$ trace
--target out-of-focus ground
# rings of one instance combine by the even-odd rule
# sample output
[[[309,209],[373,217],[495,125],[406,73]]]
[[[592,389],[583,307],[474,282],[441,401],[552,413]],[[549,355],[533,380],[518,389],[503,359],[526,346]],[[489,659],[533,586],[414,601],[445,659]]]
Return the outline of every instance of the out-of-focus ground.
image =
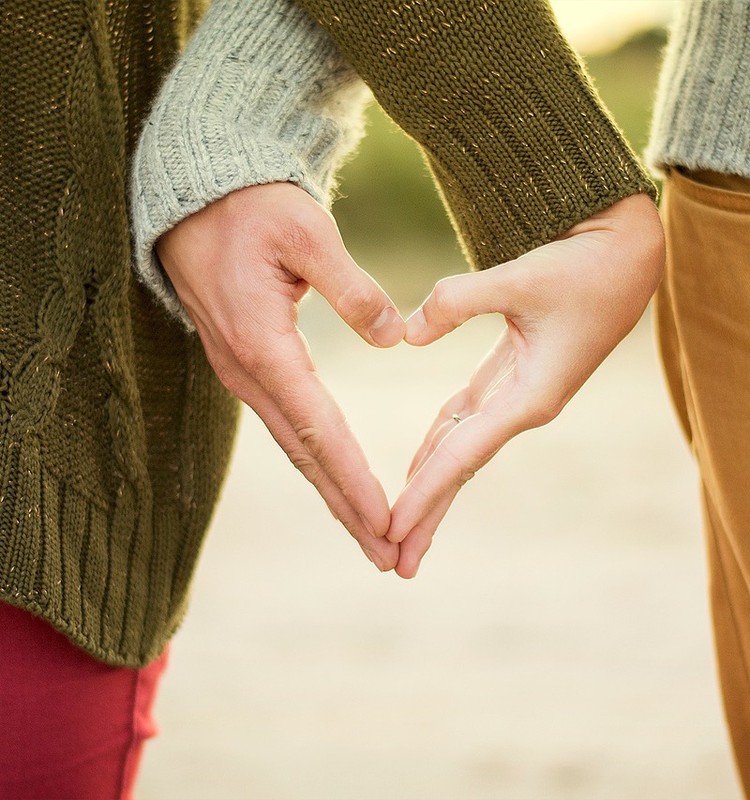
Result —
[[[694,468],[672,419],[646,320],[609,358],[554,424],[516,439],[463,490],[441,529],[417,579],[410,582],[376,572],[285,458],[252,412],[244,417],[234,465],[202,561],[187,622],[174,641],[171,663],[157,708],[163,735],[147,748],[140,800],[527,800],[727,800],[738,798],[715,684]],[[442,398],[458,386],[494,337],[498,320],[480,319],[426,349],[370,350],[317,300],[307,305],[304,324],[321,370],[342,405],[391,498],[397,493],[410,458]]]
[[[376,573],[249,410],[244,417],[234,462],[195,583],[191,611],[174,647],[156,711],[163,734],[147,748],[137,800],[735,800],[739,798],[716,688],[695,471],[669,408],[646,318],[606,362],[553,425],[512,441],[462,492],[444,523],[416,581]],[[443,399],[463,383],[498,331],[499,319],[481,318],[427,349],[372,350],[355,338],[317,297],[304,307],[303,324],[322,374],[341,403],[392,500],[396,497],[411,457]],[[353,254],[379,279],[406,312],[413,308],[441,275],[466,269],[415,148],[373,109],[367,142],[346,171],[336,215]],[[601,93],[635,146],[643,147],[663,33],[655,30],[588,61]]]

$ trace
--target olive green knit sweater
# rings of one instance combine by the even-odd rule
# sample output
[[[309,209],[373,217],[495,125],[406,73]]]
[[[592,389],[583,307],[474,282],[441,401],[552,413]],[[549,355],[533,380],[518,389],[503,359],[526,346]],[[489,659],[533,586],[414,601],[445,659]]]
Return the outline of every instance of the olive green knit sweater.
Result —
[[[159,84],[200,12],[195,0],[5,0],[0,8],[0,97],[0,329],[0,598],[44,617],[90,653],[113,664],[142,665],[157,655],[181,618],[194,565],[227,462],[237,407],[212,374],[196,338],[170,319],[131,276],[127,205],[128,164],[141,124]],[[575,58],[558,35],[547,7],[535,0],[445,0],[305,2],[300,3],[320,19],[389,112],[423,146],[472,259],[485,268],[545,241],[618,198],[653,189],[592,94]],[[223,145],[215,131],[206,151],[209,160]],[[252,126],[231,131],[233,136],[254,136]],[[227,60],[236,62],[238,51],[227,49]],[[316,78],[307,91],[323,91]]]
[[[5,0],[0,5],[0,296],[0,599],[42,616],[91,654],[113,664],[141,665],[158,655],[183,614],[188,583],[229,456],[237,405],[215,378],[197,340],[168,318],[131,276],[126,167],[150,101],[202,10],[196,0]]]
[[[655,196],[655,190],[593,91],[578,59],[561,36],[549,4],[544,0],[298,0],[330,33],[389,115],[421,145],[471,264],[483,270],[546,243],[595,212],[632,193],[645,192]]]

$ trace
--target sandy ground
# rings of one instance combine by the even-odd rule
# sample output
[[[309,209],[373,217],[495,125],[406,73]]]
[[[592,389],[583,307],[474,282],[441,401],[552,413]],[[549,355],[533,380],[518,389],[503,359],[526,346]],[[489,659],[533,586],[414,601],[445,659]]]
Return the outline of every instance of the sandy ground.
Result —
[[[138,800],[719,800],[738,798],[715,681],[694,470],[671,415],[645,321],[611,357],[555,423],[515,440],[465,488],[445,522],[417,580],[409,582],[377,573],[289,464],[254,415],[246,413],[231,473],[195,583],[191,613],[176,640],[157,710],[162,732],[146,753]],[[321,371],[344,407],[390,497],[395,497],[411,456],[443,398],[457,388],[495,336],[497,320],[476,320],[444,342],[420,351],[404,346],[384,354],[363,346],[315,300],[305,309],[305,326]]]

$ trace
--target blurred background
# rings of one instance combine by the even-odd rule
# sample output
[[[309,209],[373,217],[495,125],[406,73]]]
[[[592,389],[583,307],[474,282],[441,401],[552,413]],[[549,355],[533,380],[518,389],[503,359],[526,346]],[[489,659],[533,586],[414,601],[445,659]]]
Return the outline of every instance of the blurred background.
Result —
[[[738,797],[714,674],[695,471],[672,416],[656,358],[648,314],[553,424],[516,439],[461,492],[414,582],[376,573],[249,410],[245,413],[231,471],[195,583],[191,613],[176,639],[157,709],[162,735],[147,748],[139,795],[140,800],[625,800],[734,800]],[[305,302],[301,323],[325,380],[343,406],[391,500],[397,496],[411,457],[443,399],[462,385],[500,330],[500,319],[476,319],[443,341],[421,351],[404,345],[384,353],[364,346],[317,297]],[[416,148],[372,106],[367,139],[343,176],[335,213],[350,250],[408,314],[443,276],[467,269]],[[637,150],[644,147],[666,23],[676,4],[668,0],[555,0],[553,4],[563,29],[584,55],[601,95]]]

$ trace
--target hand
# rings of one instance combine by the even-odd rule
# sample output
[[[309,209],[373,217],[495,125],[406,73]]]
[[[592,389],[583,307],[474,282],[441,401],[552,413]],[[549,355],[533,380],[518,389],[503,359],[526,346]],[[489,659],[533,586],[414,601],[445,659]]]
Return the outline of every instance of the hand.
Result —
[[[389,539],[402,545],[396,572],[406,578],[414,576],[438,526],[461,487],[514,436],[523,431],[546,424],[555,417],[608,354],[638,321],[661,277],[664,258],[663,235],[656,208],[647,195],[635,195],[618,202],[573,228],[564,236],[513,261],[479,273],[461,275],[440,281],[422,306],[407,321],[406,341],[415,345],[428,345],[476,315],[497,312],[505,315],[506,327],[495,346],[475,371],[467,386],[446,401],[412,462],[403,491],[393,507]]]
[[[157,241],[158,256],[201,339],[211,365],[224,385],[255,410],[295,466],[313,483],[336,518],[340,519],[368,556],[382,571],[394,568],[400,547],[384,538],[390,523],[390,509],[383,489],[370,470],[365,457],[338,406],[317,375],[306,341],[297,327],[298,304],[311,285],[318,290],[348,324],[368,342],[377,346],[392,346],[403,339],[405,324],[380,286],[356,265],[345,249],[333,218],[303,190],[291,184],[277,183],[245,188],[230,194],[179,223]]]

